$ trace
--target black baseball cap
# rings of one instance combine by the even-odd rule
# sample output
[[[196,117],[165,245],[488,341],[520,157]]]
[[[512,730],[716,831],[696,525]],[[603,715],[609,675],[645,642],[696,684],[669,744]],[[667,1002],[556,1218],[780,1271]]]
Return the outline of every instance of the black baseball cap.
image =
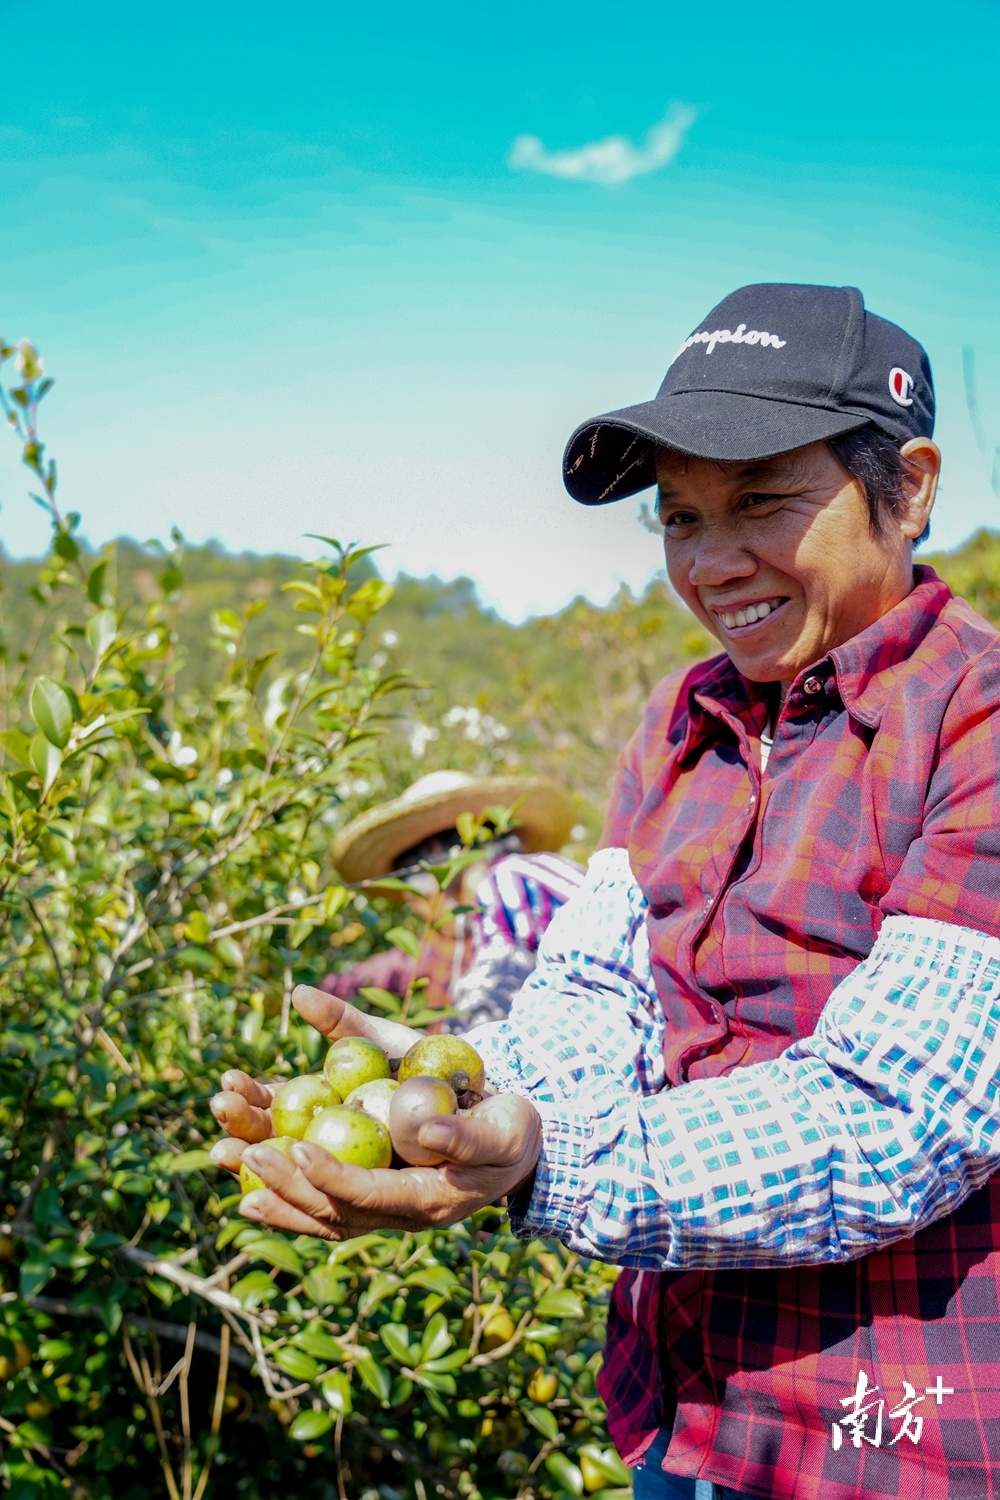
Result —
[[[767,283],[743,287],[726,297],[679,347],[654,400],[598,416],[577,428],[564,451],[563,474],[567,490],[579,502],[595,506],[627,497],[655,483],[653,449],[661,445],[692,456],[723,461],[749,462],[872,425],[901,444],[934,431],[934,392],[929,360],[922,346],[896,325],[867,311],[857,288]]]

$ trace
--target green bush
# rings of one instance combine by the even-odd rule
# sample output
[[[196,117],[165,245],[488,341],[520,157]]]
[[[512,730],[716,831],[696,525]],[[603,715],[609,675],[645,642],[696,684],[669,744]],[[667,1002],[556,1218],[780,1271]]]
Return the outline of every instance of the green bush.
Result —
[[[289,583],[309,657],[288,668],[277,651],[253,655],[251,623],[267,602],[215,610],[200,649],[218,665],[191,693],[179,686],[184,552],[178,537],[144,603],[117,595],[113,555],[81,550],[77,516],[58,510],[55,472],[37,435],[37,406],[49,387],[34,349],[0,347],[3,361],[16,354],[20,374],[3,398],[52,524],[52,551],[39,569],[34,596],[51,629],[3,670],[0,790],[0,912],[3,921],[0,1063],[0,1472],[11,1496],[261,1496],[432,1495],[547,1496],[618,1493],[628,1477],[609,1448],[594,1384],[612,1272],[549,1244],[515,1242],[493,1210],[449,1232],[368,1235],[339,1246],[267,1233],[239,1218],[233,1186],[208,1165],[209,1098],[226,1066],[286,1075],[314,1065],[323,1042],[290,1009],[291,987],[325,971],[331,938],[345,955],[368,951],[394,917],[336,880],[326,858],[332,831],[351,811],[360,767],[376,755],[390,695],[405,684],[364,657],[365,632],[392,593],[356,552],[333,541]]]

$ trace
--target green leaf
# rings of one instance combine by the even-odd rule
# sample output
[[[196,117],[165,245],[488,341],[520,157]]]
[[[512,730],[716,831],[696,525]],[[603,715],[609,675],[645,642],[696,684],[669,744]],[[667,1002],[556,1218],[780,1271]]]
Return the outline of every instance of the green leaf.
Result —
[[[185,1175],[214,1166],[209,1151],[200,1148],[183,1152],[177,1155],[165,1154],[157,1158],[157,1167],[171,1176]]]
[[[397,1376],[392,1383],[389,1401],[392,1407],[401,1406],[409,1400],[413,1392],[413,1382],[409,1377]]]
[[[0,743],[8,754],[22,766],[29,767],[34,764],[31,758],[31,739],[22,730],[10,729],[0,733]]]
[[[290,1344],[282,1347],[269,1356],[276,1366],[297,1381],[314,1381],[321,1371],[321,1366],[312,1356]]]
[[[630,1472],[613,1448],[602,1449],[595,1444],[586,1444],[580,1450],[580,1454],[586,1456],[610,1486],[627,1486],[631,1480]]]
[[[357,1358],[355,1367],[363,1382],[382,1404],[386,1404],[389,1399],[392,1383],[390,1373],[386,1367],[367,1354],[364,1358]]]
[[[568,1319],[581,1320],[585,1315],[582,1301],[576,1293],[566,1289],[561,1289],[544,1293],[535,1306],[534,1311],[537,1316],[544,1318]]]
[[[424,1289],[446,1296],[454,1292],[459,1285],[458,1277],[452,1270],[442,1265],[425,1265],[406,1275],[405,1282],[407,1286]]]
[[[410,1348],[408,1330],[404,1325],[389,1323],[382,1326],[379,1330],[379,1334],[382,1341],[391,1354],[405,1364],[410,1364],[413,1359]]]
[[[52,1275],[54,1268],[53,1262],[42,1250],[31,1248],[20,1267],[20,1289],[22,1297],[30,1299],[43,1289]]]
[[[302,1276],[302,1262],[295,1248],[285,1239],[277,1235],[266,1234],[241,1245],[242,1252],[254,1259],[262,1259],[279,1269],[296,1276]]]
[[[39,734],[33,737],[30,743],[30,755],[31,761],[42,783],[44,793],[48,792],[58,775],[62,762],[62,752],[43,735]]]
[[[425,1366],[421,1366],[413,1372],[415,1380],[424,1388],[449,1395],[457,1395],[457,1387],[453,1374],[440,1374],[430,1370]]]
[[[74,561],[79,555],[79,545],[71,536],[64,532],[58,532],[53,541],[53,549],[59,557],[66,561]]]
[[[559,1430],[557,1421],[553,1413],[549,1409],[542,1407],[533,1407],[524,1412],[528,1422],[533,1426],[548,1440],[553,1442],[558,1440]]]
[[[447,1318],[439,1311],[430,1319],[424,1333],[421,1346],[421,1362],[425,1363],[437,1359],[449,1348],[453,1341],[448,1328]]]
[[[348,1376],[342,1371],[335,1371],[321,1382],[320,1389],[324,1398],[335,1412],[348,1416],[352,1410],[352,1405],[350,1383]]]
[[[415,934],[405,927],[395,926],[387,931],[385,935],[386,940],[390,945],[399,949],[414,958],[419,957],[421,946],[419,941]]]
[[[117,617],[112,609],[101,609],[88,620],[85,631],[87,642],[96,658],[101,659],[116,637],[117,629]]]
[[[59,749],[65,748],[68,743],[73,722],[73,712],[71,700],[65,688],[58,682],[46,676],[38,676],[31,693],[30,706],[32,718],[48,741]]]
[[[309,1323],[306,1328],[296,1335],[293,1342],[315,1358],[329,1364],[342,1361],[344,1357],[341,1342],[327,1332],[318,1319]]]
[[[582,1495],[584,1491],[583,1477],[580,1468],[563,1453],[552,1453],[545,1460],[546,1467],[562,1490],[574,1496]]]
[[[392,1273],[386,1272],[380,1272],[373,1277],[364,1296],[364,1309],[366,1314],[370,1314],[386,1297],[394,1293],[400,1285],[400,1278]]]
[[[306,1442],[314,1441],[323,1436],[333,1427],[335,1418],[328,1412],[308,1410],[299,1412],[293,1420],[288,1429],[290,1437],[297,1441]]]
[[[93,569],[88,576],[87,585],[87,594],[92,603],[100,605],[103,597],[104,581],[107,568],[107,560],[101,560]]]
[[[466,1348],[459,1348],[442,1357],[429,1360],[422,1363],[422,1368],[437,1373],[451,1373],[465,1366],[470,1358],[470,1351]]]
[[[232,1289],[232,1294],[248,1308],[251,1309],[279,1295],[279,1289],[264,1271],[252,1271],[238,1281]]]
[[[318,1307],[339,1303],[343,1299],[346,1285],[343,1277],[335,1267],[321,1266],[315,1268],[304,1278],[303,1287],[310,1300]]]

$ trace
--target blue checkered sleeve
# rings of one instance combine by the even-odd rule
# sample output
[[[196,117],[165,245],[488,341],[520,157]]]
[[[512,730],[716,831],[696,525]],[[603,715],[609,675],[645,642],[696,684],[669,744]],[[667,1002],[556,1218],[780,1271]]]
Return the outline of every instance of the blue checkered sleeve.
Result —
[[[641,1269],[772,1266],[849,1260],[889,1244],[948,1214],[1000,1167],[1000,940],[950,924],[901,916],[887,918],[872,953],[833,992],[812,1036],[796,1041],[777,1059],[667,1091],[654,1055],[662,1039],[643,928],[644,905],[621,850],[606,850],[592,864],[587,883],[543,940],[538,967],[502,1027],[484,1028],[476,1037],[493,1085],[529,1096],[542,1117],[544,1142],[530,1201],[513,1225],[524,1236],[554,1236],[585,1255]]]

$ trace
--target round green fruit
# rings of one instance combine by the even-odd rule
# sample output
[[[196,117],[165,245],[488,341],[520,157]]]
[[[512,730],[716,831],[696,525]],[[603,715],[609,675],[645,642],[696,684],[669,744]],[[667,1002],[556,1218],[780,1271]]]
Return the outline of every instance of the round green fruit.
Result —
[[[333,1043],[328,1051],[324,1070],[326,1078],[342,1101],[356,1089],[371,1081],[389,1078],[391,1073],[390,1063],[384,1051],[376,1043],[362,1037],[345,1037]]]
[[[418,1075],[401,1082],[392,1097],[389,1114],[389,1128],[393,1146],[400,1157],[410,1165],[423,1166],[439,1165],[445,1158],[441,1154],[419,1144],[417,1138],[421,1125],[435,1117],[454,1115],[457,1109],[456,1095],[451,1085],[441,1078],[425,1075]]]
[[[388,1168],[392,1159],[392,1145],[389,1132],[378,1120],[361,1110],[339,1105],[321,1110],[309,1123],[304,1139],[323,1148],[338,1160],[368,1168]]]
[[[474,1048],[460,1037],[443,1034],[423,1037],[410,1048],[400,1063],[398,1078],[401,1084],[411,1077],[428,1076],[444,1079],[458,1095],[470,1090],[482,1094],[485,1078],[483,1063]]]
[[[361,1085],[344,1098],[344,1105],[351,1109],[362,1110],[376,1119],[387,1128],[389,1127],[389,1114],[392,1097],[399,1086],[396,1080],[389,1078],[377,1078]]]
[[[271,1106],[271,1118],[276,1135],[302,1139],[310,1121],[317,1111],[340,1103],[340,1097],[323,1074],[309,1074],[290,1080],[282,1085],[274,1095]]]
[[[267,1184],[246,1164],[241,1162],[239,1173],[239,1179],[242,1194],[266,1188]],[[269,1148],[282,1152],[286,1157],[290,1157],[291,1148],[296,1143],[291,1136],[277,1136],[260,1143]]]

